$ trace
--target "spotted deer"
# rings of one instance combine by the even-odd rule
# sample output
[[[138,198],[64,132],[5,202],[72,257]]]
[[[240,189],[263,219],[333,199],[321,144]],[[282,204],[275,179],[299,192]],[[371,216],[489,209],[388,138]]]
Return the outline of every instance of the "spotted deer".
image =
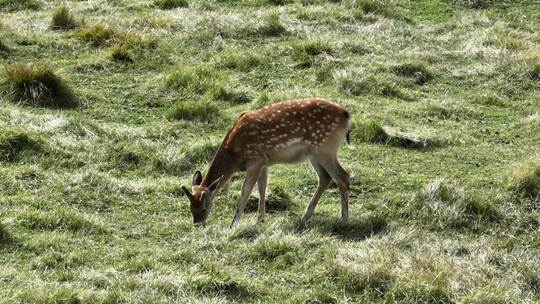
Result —
[[[280,163],[293,163],[308,159],[318,175],[318,186],[308,205],[302,218],[304,222],[311,217],[318,201],[332,179],[337,183],[341,197],[341,220],[348,221],[349,174],[342,168],[336,155],[341,142],[346,137],[348,142],[349,123],[349,113],[340,106],[322,99],[309,98],[305,99],[284,101],[257,110],[244,112],[237,119],[224,138],[209,167],[207,174],[203,177],[200,171],[195,172],[192,182],[192,192],[182,185],[182,189],[189,199],[194,224],[202,224],[207,219],[215,194],[236,171],[247,171],[238,206],[230,227],[236,226],[256,183],[260,194],[257,215],[257,220],[262,221],[265,214],[265,194],[268,180],[269,166]]]

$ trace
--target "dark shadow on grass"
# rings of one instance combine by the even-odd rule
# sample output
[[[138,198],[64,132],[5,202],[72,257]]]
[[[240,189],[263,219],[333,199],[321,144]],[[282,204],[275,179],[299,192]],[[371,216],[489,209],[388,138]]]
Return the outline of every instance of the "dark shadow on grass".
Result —
[[[331,217],[322,217],[319,215],[314,215],[314,217],[304,224],[300,219],[296,221],[291,225],[290,229],[295,232],[301,232],[312,229],[328,235],[332,235],[344,240],[355,240],[357,241],[365,239],[373,235],[383,233],[385,232],[388,226],[388,222],[385,217],[378,215],[372,215],[355,218],[350,219],[348,222],[343,222],[337,218]]]

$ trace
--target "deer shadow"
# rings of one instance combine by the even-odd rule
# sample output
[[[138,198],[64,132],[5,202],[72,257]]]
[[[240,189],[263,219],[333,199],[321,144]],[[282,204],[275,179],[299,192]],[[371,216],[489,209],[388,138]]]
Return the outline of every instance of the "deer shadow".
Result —
[[[358,241],[363,240],[373,235],[385,233],[388,227],[388,222],[385,217],[378,215],[373,215],[356,218],[351,218],[348,222],[344,222],[334,217],[327,217],[320,215],[314,215],[314,217],[307,222],[303,222],[299,219],[289,225],[286,229],[296,233],[301,233],[309,230],[313,230],[323,234],[331,235],[343,240]]]

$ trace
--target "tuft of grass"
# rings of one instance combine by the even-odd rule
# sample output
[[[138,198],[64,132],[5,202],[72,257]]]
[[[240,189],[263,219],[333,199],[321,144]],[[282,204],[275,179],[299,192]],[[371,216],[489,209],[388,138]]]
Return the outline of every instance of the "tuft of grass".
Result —
[[[10,47],[6,44],[5,44],[3,40],[0,39],[0,57],[6,57],[11,51]]]
[[[394,285],[386,298],[391,303],[399,303],[403,302],[412,303],[454,303],[451,298],[449,288],[443,284],[435,282],[425,282],[412,281],[408,282],[399,282]]]
[[[376,94],[391,97],[396,97],[405,100],[411,100],[411,97],[407,96],[403,91],[392,82],[387,79],[383,76],[366,76],[357,72],[342,71],[335,74],[334,77],[338,89],[353,96],[360,96],[366,94]]]
[[[63,287],[51,288],[44,290],[31,288],[25,289],[17,295],[16,299],[21,303],[55,303],[77,304],[82,303],[82,299],[78,292],[74,289]]]
[[[51,27],[54,29],[60,29],[67,30],[75,28],[77,25],[74,15],[70,11],[68,7],[65,3],[61,3],[60,5],[56,7],[53,13],[51,23]]]
[[[79,39],[83,41],[91,43],[96,46],[102,46],[110,43],[118,34],[116,30],[108,25],[106,24],[100,23],[80,30],[74,35]]]
[[[317,57],[321,55],[331,55],[333,52],[333,48],[329,43],[325,41],[318,41],[310,41],[297,43],[292,45],[292,53],[291,57],[296,61],[300,63],[298,64],[303,67],[308,67],[312,65],[316,62]]]
[[[252,28],[245,29],[246,33],[250,36],[259,37],[276,37],[284,35],[288,32],[282,24],[280,20],[280,16],[276,13],[272,13],[263,19],[261,24]]]
[[[396,75],[400,76],[409,77],[413,79],[416,84],[422,85],[429,81],[433,79],[433,74],[425,65],[421,63],[411,62],[400,64],[392,67],[391,69]]]
[[[379,233],[383,233],[388,226],[388,220],[383,216],[370,214],[370,215],[354,218],[346,222],[339,221],[333,218],[315,217],[307,223],[296,222],[294,228],[297,230],[302,231],[308,228],[317,230],[325,234],[333,235],[344,240],[361,240]]]
[[[215,265],[210,265],[188,276],[187,281],[187,286],[200,295],[209,296],[223,295],[229,298],[235,299],[253,296],[249,286],[244,281],[240,279],[238,274],[234,274],[225,267],[219,267]]]
[[[208,121],[212,121],[218,116],[220,112],[218,107],[213,103],[209,101],[204,101],[200,101],[192,102],[177,102],[173,107],[168,110],[165,114],[166,119],[170,121],[175,120],[189,120]]]
[[[474,103],[483,105],[492,106],[504,107],[508,105],[507,104],[502,98],[495,94],[491,93],[483,93],[485,94],[480,94],[473,97],[473,101]]]
[[[540,197],[540,157],[537,156],[535,157],[523,162],[516,167],[513,172],[508,181],[508,185],[511,190],[520,197],[536,199],[537,201]]]
[[[480,225],[490,224],[498,222],[502,217],[501,213],[493,203],[493,198],[485,195],[479,195],[475,193],[465,193],[464,189],[455,181],[447,178],[438,178],[425,186],[422,190],[417,193],[414,200],[417,204],[414,203],[410,211],[414,213],[425,226],[438,229],[445,229],[452,228],[456,229],[469,228],[474,228]]]
[[[169,73],[166,77],[165,82],[166,87],[173,89],[180,89],[185,94],[205,94],[208,90],[216,88],[221,76],[217,71],[206,66],[200,65],[196,66],[176,65]]]
[[[409,21],[409,19],[402,15],[392,3],[388,1],[372,0],[360,0],[355,2],[355,7],[353,13],[353,17],[356,19],[368,21],[374,21],[373,15],[379,15],[388,18],[392,18],[400,20],[404,20]]]
[[[0,131],[0,161],[4,161],[11,162],[18,160],[22,155],[27,154],[34,154],[38,153],[42,151],[42,145],[40,141],[34,138],[27,133],[21,130],[3,129],[5,130]]]
[[[498,1],[490,0],[453,0],[454,3],[468,8],[477,9],[484,9],[489,7]]]
[[[386,267],[378,266],[361,271],[352,269],[343,265],[333,263],[328,275],[334,280],[344,286],[347,291],[354,294],[359,294],[368,293],[375,297],[379,298],[383,297],[388,290],[392,287],[396,279],[387,266]]]
[[[540,63],[538,64],[534,64],[529,70],[527,74],[528,74],[530,79],[535,81],[539,81],[540,83]]]
[[[355,125],[354,129],[355,137],[367,143],[386,143],[390,140],[390,136],[382,126],[376,122],[372,120],[367,120],[367,121]]]
[[[100,234],[106,231],[105,229],[86,216],[73,210],[62,208],[58,208],[53,211],[48,211],[44,212],[37,210],[26,210],[18,215],[21,225],[29,229],[40,231],[66,230],[74,232],[84,232],[92,234]]]
[[[168,10],[177,8],[182,7],[188,7],[189,5],[188,1],[186,0],[155,0],[154,3],[155,6],[160,8],[161,9]]]
[[[0,245],[3,244],[9,243],[12,239],[11,235],[10,234],[2,222],[0,222]]]
[[[60,77],[48,67],[44,65],[31,63],[29,64],[16,64],[7,67],[5,71],[5,77],[3,81],[0,85],[0,92],[11,97],[15,101],[25,104],[52,107],[72,107],[77,105],[77,99],[64,80]]]
[[[219,86],[213,90],[212,94],[211,94],[214,99],[230,102],[234,104],[242,104],[250,102],[252,99],[247,92],[242,91],[223,87]]]
[[[368,120],[361,123],[355,123],[353,127],[354,129],[352,133],[354,137],[359,139],[364,142],[369,143],[376,143],[399,147],[415,149],[420,149],[437,146],[443,144],[440,141],[430,137],[417,135],[413,133],[406,133],[394,131],[391,132],[384,128],[379,124],[372,120]]]
[[[113,46],[110,52],[109,58],[113,61],[127,63],[133,63],[134,61],[134,55],[132,51],[127,47],[124,45],[116,44],[118,45]]]
[[[30,10],[37,10],[41,8],[41,4],[39,1],[35,0],[0,0],[0,7],[2,10],[9,11]]]
[[[266,210],[268,213],[286,211],[294,208],[295,207],[294,203],[287,192],[283,188],[279,186],[274,186],[270,190],[265,202]],[[257,211],[258,207],[258,198],[250,197],[250,200],[249,200],[245,210],[247,212],[253,212]]]
[[[219,57],[219,61],[217,65],[225,68],[245,72],[247,72],[253,69],[262,63],[263,59],[259,56],[249,51],[245,51],[236,49],[229,49],[222,52]]]
[[[291,1],[289,0],[267,0],[268,3],[274,5],[282,6],[287,4]]]
[[[258,238],[252,246],[247,254],[247,257],[253,260],[258,261],[262,260],[273,263],[275,265],[284,267],[288,267],[301,260],[303,255],[304,255],[303,248],[289,238],[282,235],[274,235],[272,236],[266,236]]]
[[[463,199],[464,195],[464,191],[455,181],[443,178],[439,178],[428,184],[422,190],[416,197],[416,200],[433,204],[438,204],[442,203],[447,204],[454,204]]]

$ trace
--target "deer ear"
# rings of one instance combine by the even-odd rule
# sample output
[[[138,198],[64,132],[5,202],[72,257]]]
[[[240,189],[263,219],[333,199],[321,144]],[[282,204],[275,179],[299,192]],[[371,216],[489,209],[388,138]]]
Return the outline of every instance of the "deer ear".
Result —
[[[182,186],[181,187],[181,188],[189,199],[192,200],[193,196],[191,193],[187,188],[188,187]]]
[[[201,172],[197,170],[194,174],[193,177],[192,182],[193,186],[196,186],[201,184],[202,180],[202,176]]]
[[[217,187],[223,176],[220,177],[213,182],[208,187],[208,188],[211,192],[215,191],[215,190]]]

